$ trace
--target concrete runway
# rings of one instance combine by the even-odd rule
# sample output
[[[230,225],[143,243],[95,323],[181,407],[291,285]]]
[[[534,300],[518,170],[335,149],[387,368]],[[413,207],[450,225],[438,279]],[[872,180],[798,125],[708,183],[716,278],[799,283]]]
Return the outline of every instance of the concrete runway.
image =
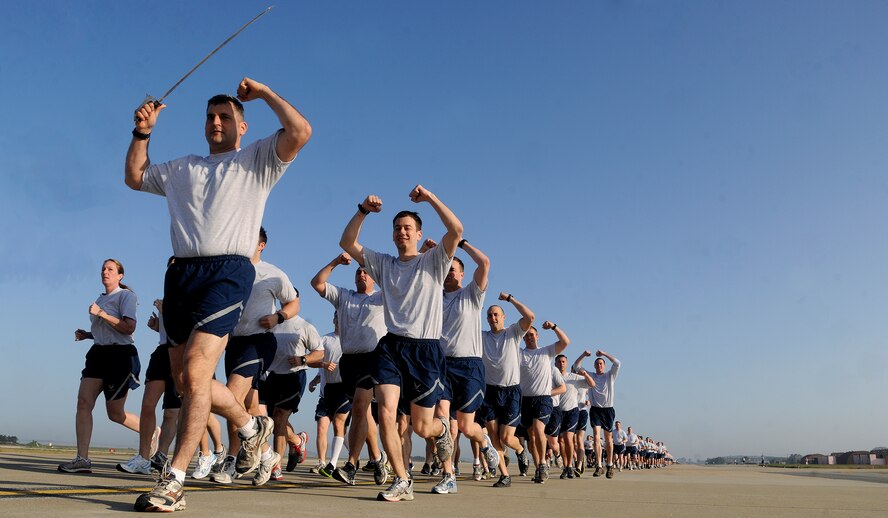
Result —
[[[348,487],[308,471],[311,459],[291,473],[285,473],[285,480],[254,489],[249,480],[236,480],[232,486],[220,486],[209,482],[189,480],[186,485],[187,516],[291,516],[296,513],[317,516],[403,516],[429,518],[447,515],[463,518],[471,516],[496,517],[624,516],[631,517],[888,517],[888,470],[786,469],[733,466],[722,467],[674,466],[665,469],[618,472],[614,479],[592,478],[590,472],[580,480],[558,480],[559,470],[553,469],[554,478],[541,485],[533,484],[529,478],[514,477],[512,488],[496,489],[489,487],[492,481],[477,482],[460,476],[457,495],[436,495],[428,493],[437,480],[417,475],[414,502],[387,503],[374,500],[380,488],[374,485],[370,474],[359,473],[357,486]],[[94,455],[92,474],[62,474],[55,469],[58,463],[69,460],[72,454],[3,449],[0,453],[0,516],[86,516],[130,514],[136,496],[154,486],[151,476],[126,475],[115,470],[115,463],[128,461],[129,455]],[[470,465],[462,463],[463,472],[470,471]]]

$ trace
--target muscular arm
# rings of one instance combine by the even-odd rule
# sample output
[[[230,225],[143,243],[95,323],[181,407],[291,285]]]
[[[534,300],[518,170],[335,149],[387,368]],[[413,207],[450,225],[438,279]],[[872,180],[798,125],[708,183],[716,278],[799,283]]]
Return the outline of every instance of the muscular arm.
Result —
[[[572,366],[571,369],[573,372],[578,373],[582,370],[585,371],[581,366],[583,360],[592,354],[588,351],[584,351],[575,361]]]
[[[476,247],[472,245],[467,241],[463,246],[463,250],[470,256],[477,266],[473,275],[473,279],[475,283],[481,291],[485,291],[488,283],[488,275],[490,268],[490,261],[488,257]]]
[[[363,267],[365,266],[363,254],[363,247],[358,241],[360,233],[366,214],[358,209],[346,226],[340,240],[340,247],[346,252]],[[382,205],[381,199],[377,196],[373,195],[369,195],[360,205],[368,212],[380,212]]]
[[[326,284],[334,268],[339,265],[348,265],[351,261],[351,256],[347,253],[342,253],[335,258],[321,269],[311,280],[311,285],[316,292],[322,297],[326,297]]]
[[[521,316],[521,318],[518,322],[522,330],[526,332],[532,324],[535,318],[534,313],[527,307],[516,299],[514,296],[501,293],[500,296],[500,300],[506,300],[512,303]]]
[[[308,141],[312,132],[311,126],[298,110],[268,87],[249,78],[244,78],[238,88],[238,98],[242,101],[250,101],[257,98],[262,98],[277,116],[284,130],[278,137],[276,145],[276,151],[278,158],[285,162],[293,160],[298,152]]]
[[[552,329],[554,326],[554,331],[558,338],[558,341],[554,344],[554,350],[556,355],[559,354],[570,344],[570,340],[561,328],[558,327],[549,321],[545,321],[541,326],[545,329]]]

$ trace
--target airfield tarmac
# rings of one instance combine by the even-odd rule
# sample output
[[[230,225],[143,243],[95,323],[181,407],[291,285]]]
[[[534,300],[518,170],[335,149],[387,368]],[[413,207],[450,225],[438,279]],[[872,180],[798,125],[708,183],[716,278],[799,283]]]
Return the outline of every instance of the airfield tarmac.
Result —
[[[512,488],[496,489],[489,487],[493,480],[477,482],[464,475],[458,478],[458,495],[437,495],[428,493],[438,478],[416,475],[414,502],[387,503],[374,500],[380,488],[373,483],[371,474],[358,474],[358,485],[349,487],[308,471],[313,459],[309,459],[292,473],[285,473],[285,480],[254,489],[249,479],[236,480],[231,486],[222,486],[206,481],[187,480],[186,487],[187,509],[178,515],[199,517],[208,516],[371,516],[432,518],[440,516],[527,517],[596,516],[665,517],[888,517],[888,469],[787,469],[750,466],[706,466],[680,465],[662,469],[620,472],[612,480],[591,477],[591,470],[579,480],[558,480],[559,469],[552,468],[553,477],[544,484],[533,484],[528,477],[513,477]],[[136,496],[154,486],[150,475],[124,475],[115,469],[115,463],[128,461],[129,455],[115,454],[93,455],[93,474],[63,474],[56,470],[57,464],[70,459],[70,453],[5,449],[0,452],[0,516],[89,516],[130,514]],[[466,463],[460,464],[464,474],[472,468]]]

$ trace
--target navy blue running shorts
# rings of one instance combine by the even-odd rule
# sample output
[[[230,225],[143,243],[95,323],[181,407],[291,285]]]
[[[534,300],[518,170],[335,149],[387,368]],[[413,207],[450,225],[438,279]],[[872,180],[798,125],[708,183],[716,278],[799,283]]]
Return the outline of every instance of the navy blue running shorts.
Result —
[[[553,412],[552,397],[548,395],[542,395],[540,396],[529,396],[522,397],[521,420],[524,426],[529,428],[534,420],[538,420],[545,424],[547,424]]]
[[[102,388],[106,401],[113,401],[126,397],[128,390],[133,390],[140,385],[138,378],[141,368],[136,347],[131,344],[122,345],[118,344],[104,345],[94,344],[86,354],[84,367],[81,378],[94,378],[102,380]]]
[[[589,408],[589,416],[590,426],[594,427],[598,426],[608,432],[613,432],[615,421],[615,410],[611,407],[603,408],[594,406]]]
[[[451,402],[451,417],[455,419],[456,411],[468,414],[476,412],[481,406],[484,400],[485,390],[485,368],[481,358],[473,357],[446,357],[446,374],[445,389],[442,398]]]
[[[401,387],[401,396],[407,402],[426,408],[434,408],[440,400],[444,388],[442,380],[447,371],[439,339],[414,339],[387,333],[380,341],[376,349],[377,354],[373,377],[374,385],[397,385]]]
[[[267,406],[269,416],[277,408],[296,413],[306,386],[306,370],[299,371],[282,374],[269,373],[266,379],[259,384],[259,402]]]
[[[243,336],[232,336],[226,348],[224,363],[226,376],[230,377],[233,373],[246,378],[252,378],[252,388],[258,388],[261,376],[274,359],[277,345],[276,339],[273,333],[269,332]]]

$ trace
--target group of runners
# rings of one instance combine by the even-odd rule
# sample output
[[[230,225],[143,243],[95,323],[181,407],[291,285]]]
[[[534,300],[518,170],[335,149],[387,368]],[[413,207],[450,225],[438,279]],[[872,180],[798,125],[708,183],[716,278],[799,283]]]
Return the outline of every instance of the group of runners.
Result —
[[[281,477],[304,460],[309,434],[292,430],[288,417],[298,409],[306,387],[321,390],[315,413],[319,462],[312,470],[353,486],[359,469],[372,472],[377,485],[389,484],[377,497],[386,501],[413,500],[412,435],[426,440],[427,462],[419,472],[441,476],[432,493],[457,493],[459,434],[471,441],[474,480],[496,477],[493,487],[511,486],[509,448],[515,452],[519,476],[532,473],[536,484],[549,480],[550,460],[561,469],[561,478],[574,478],[585,473],[587,422],[592,436],[594,476],[612,477],[623,465],[619,448],[626,441],[615,424],[614,389],[620,361],[606,351],[583,351],[570,365],[564,353],[571,339],[552,319],[534,327],[535,312],[508,291],[486,308],[487,331],[481,325],[491,260],[465,237],[461,220],[433,193],[419,184],[408,193],[411,202],[429,204],[447,231],[439,241],[423,239],[422,219],[416,211],[399,211],[392,220],[393,255],[366,247],[360,237],[365,219],[382,210],[382,199],[372,194],[361,201],[342,232],[337,255],[312,278],[310,286],[333,306],[333,333],[323,336],[299,315],[299,295],[285,272],[261,259],[269,238],[260,224],[268,194],[312,134],[310,125],[296,109],[265,85],[244,77],[235,96],[216,95],[207,102],[205,131],[210,153],[154,164],[148,159],[148,143],[163,106],[148,102],[135,111],[133,136],[126,158],[126,184],[131,188],[167,197],[173,253],[164,278],[164,294],[147,324],[160,333],[160,343],[149,361],[141,417],[123,411],[127,390],[137,387],[140,368],[132,337],[136,324],[136,295],[121,283],[124,266],[111,258],[102,264],[103,294],[89,307],[91,331],[76,330],[75,340],[94,339],[81,378],[76,414],[77,458],[58,467],[67,473],[92,470],[88,454],[94,403],[103,391],[110,419],[140,433],[139,454],[117,468],[127,473],[160,473],[154,490],[139,496],[134,507],[140,511],[184,510],[186,470],[198,452],[192,476],[224,484],[248,474],[256,486]],[[241,139],[247,130],[242,103],[262,99],[278,117],[282,129],[241,149]],[[333,269],[355,263],[354,289],[329,283]],[[226,381],[223,385],[213,374],[224,353]],[[163,424],[155,426],[155,407],[163,397]],[[541,347],[541,332],[553,332],[554,343]],[[217,414],[228,424],[226,450]],[[360,467],[360,455],[365,444],[371,460]],[[307,384],[307,369],[318,368],[320,375]],[[594,354],[593,371],[587,371],[581,363]],[[469,278],[459,248],[473,265]],[[507,325],[507,312],[516,311],[518,319]],[[175,453],[165,457],[175,438]],[[326,440],[332,423],[333,442]]]

